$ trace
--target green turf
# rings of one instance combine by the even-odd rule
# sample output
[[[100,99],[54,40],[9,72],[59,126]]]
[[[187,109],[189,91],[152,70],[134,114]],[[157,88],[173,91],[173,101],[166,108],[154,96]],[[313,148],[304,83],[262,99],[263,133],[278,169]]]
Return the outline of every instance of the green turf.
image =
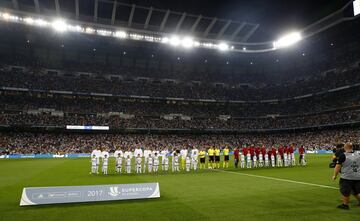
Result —
[[[1,159],[0,164],[0,220],[42,220],[46,221],[57,220],[124,220],[128,221],[135,220],[207,220],[244,220],[248,221],[257,220],[322,220],[333,220],[350,221],[360,220],[360,207],[353,207],[348,211],[343,211],[335,208],[340,202],[340,196],[338,190],[245,176],[231,173],[213,171],[209,172],[150,175],[89,175],[90,164],[89,159],[21,159],[17,160]],[[150,200],[122,201],[98,203],[68,204],[25,207],[19,207],[20,198],[23,187],[40,186],[82,185],[134,183],[142,183],[145,182],[160,182],[161,198]],[[238,170],[232,168],[228,170],[259,175],[293,180],[337,187],[337,182],[331,181],[332,169],[328,168],[330,155],[308,155],[309,165],[305,168],[300,167],[273,169]],[[114,161],[113,159],[110,166],[112,174]],[[354,198],[350,203],[355,203]]]

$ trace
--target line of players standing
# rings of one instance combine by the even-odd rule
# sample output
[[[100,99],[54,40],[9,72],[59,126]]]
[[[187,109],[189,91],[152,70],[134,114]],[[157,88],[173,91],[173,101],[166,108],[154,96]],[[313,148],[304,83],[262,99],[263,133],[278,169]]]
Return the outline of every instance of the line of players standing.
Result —
[[[135,168],[135,173],[158,173],[160,166],[162,171],[169,171],[170,167],[169,157],[172,156],[171,167],[172,172],[178,172],[182,170],[189,172],[191,170],[197,170],[199,164],[201,169],[216,169],[220,168],[220,156],[223,155],[223,168],[229,168],[230,150],[227,146],[222,149],[215,147],[211,147],[199,151],[197,148],[189,149],[173,150],[171,153],[167,148],[160,151],[147,149],[143,150],[139,147],[133,151],[127,150],[123,152],[122,150],[116,150],[113,155],[115,158],[115,172],[120,173],[125,172],[131,174]],[[249,146],[251,147],[235,148],[233,153],[235,169],[240,162],[240,168],[272,167],[295,166],[296,162],[293,146],[274,148],[267,149],[264,147],[259,147]],[[110,154],[108,151],[103,151],[96,149],[91,152],[91,174],[98,174],[102,163],[101,170],[103,174],[107,174],[108,170]],[[306,165],[305,156],[305,148],[301,146],[298,150],[300,155],[299,162],[300,165]],[[208,156],[208,162],[206,168],[206,156]]]
[[[264,146],[260,147],[254,147],[254,146],[239,148],[235,148],[234,153],[234,160],[235,168],[237,168],[239,163],[241,168],[273,167],[281,167],[296,166],[295,149],[292,145],[289,146],[281,146],[278,148],[273,147],[268,149],[267,150]],[[299,157],[299,165],[306,166],[305,153],[305,149],[303,145],[298,149]]]

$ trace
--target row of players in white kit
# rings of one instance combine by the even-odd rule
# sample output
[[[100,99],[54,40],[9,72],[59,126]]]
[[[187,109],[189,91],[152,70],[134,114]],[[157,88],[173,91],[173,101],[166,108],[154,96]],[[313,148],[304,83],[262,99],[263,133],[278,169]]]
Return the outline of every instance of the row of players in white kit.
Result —
[[[282,157],[278,152],[276,155],[276,159],[272,153],[269,160],[269,154],[265,154],[265,157],[261,152],[258,156],[256,155],[252,156],[249,152],[245,157],[243,154],[240,154],[240,166],[241,168],[245,168],[270,167],[282,167],[295,166],[296,164],[295,153],[289,154],[284,153]],[[305,154],[304,154],[300,156],[301,161],[300,162],[301,165],[305,166],[306,164],[305,158]]]
[[[156,151],[136,149],[134,152],[128,151],[122,152],[121,150],[115,151],[114,155],[115,159],[115,171],[118,173],[122,173],[123,161],[125,161],[125,173],[132,173],[132,159],[135,155],[135,173],[145,173],[147,168],[148,173],[158,172],[160,164],[160,156],[161,158],[161,167],[162,171],[169,171],[169,160],[168,156],[169,154],[168,150]],[[181,150],[179,155],[174,151],[171,155],[173,156],[172,161],[172,172],[176,172],[180,171],[180,156],[184,162],[184,166],[186,171],[190,171],[190,169],[197,170],[198,160],[198,149],[192,149],[189,155],[187,150]],[[107,175],[108,171],[109,160],[110,154],[106,151],[94,150],[91,155],[91,173],[98,173],[100,164],[100,158],[102,158],[102,173]],[[144,158],[144,166],[143,163],[143,156]]]

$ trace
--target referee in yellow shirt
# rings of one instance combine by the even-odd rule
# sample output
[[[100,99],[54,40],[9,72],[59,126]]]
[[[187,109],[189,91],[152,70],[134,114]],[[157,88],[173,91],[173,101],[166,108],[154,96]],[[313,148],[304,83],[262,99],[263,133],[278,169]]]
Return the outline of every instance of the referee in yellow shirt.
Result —
[[[215,153],[215,161],[214,168],[215,168],[219,169],[220,167],[220,148],[216,147],[214,151]]]
[[[201,149],[199,153],[200,163],[200,169],[205,169],[206,153],[204,149]]]
[[[209,146],[211,147],[208,149],[209,162],[208,163],[208,168],[211,169],[213,168],[215,160],[214,151],[213,147]]]
[[[224,159],[223,168],[228,168],[229,162],[229,153],[230,151],[227,145],[223,150]]]

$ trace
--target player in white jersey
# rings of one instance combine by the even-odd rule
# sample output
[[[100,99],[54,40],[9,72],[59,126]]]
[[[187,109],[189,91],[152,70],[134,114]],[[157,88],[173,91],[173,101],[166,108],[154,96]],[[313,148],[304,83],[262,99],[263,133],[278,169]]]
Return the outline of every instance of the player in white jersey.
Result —
[[[246,160],[246,164],[247,162],[246,168],[252,168],[252,163],[251,154],[249,153],[247,153]]]
[[[292,166],[291,154],[289,152],[287,155],[288,166]]]
[[[159,166],[159,161],[160,163],[158,155],[156,152],[153,159],[153,163],[154,167],[153,170],[154,172],[158,172]]]
[[[270,157],[271,159],[271,166],[274,167],[276,166],[275,161],[275,157],[272,153]]]
[[[190,170],[191,165],[191,161],[189,156],[187,156],[185,162],[186,160],[185,164],[186,162],[186,172],[189,172]]]
[[[240,153],[240,168],[245,168],[245,157],[243,153]]]
[[[253,157],[253,167],[256,168],[258,167],[257,158],[256,153]]]
[[[145,174],[146,170],[148,163],[148,159],[151,154],[152,151],[149,149],[145,149],[143,154],[144,156],[144,162],[143,171]]]
[[[197,155],[193,155],[192,157],[191,155],[191,167],[195,172],[197,170],[198,162],[198,156]]]
[[[95,155],[96,157],[96,163],[97,161],[96,166],[96,172],[98,175],[99,171],[100,164],[101,152],[102,154],[101,150],[97,149],[93,150],[91,155]]]
[[[264,159],[265,157],[265,167],[269,167],[269,156],[266,152]]]
[[[197,148],[193,148],[191,152],[191,167],[193,170],[197,170],[198,160],[199,150]]]
[[[179,166],[179,157],[175,152],[174,159],[174,163],[173,172],[179,172],[180,171]]]
[[[126,173],[130,174],[131,172],[131,159],[130,155],[127,155],[126,162],[125,163],[126,169]]]
[[[134,151],[134,157],[138,157],[139,154],[141,158],[142,156],[143,158],[143,150],[140,148],[136,148]]]
[[[163,172],[165,169],[165,158],[169,157],[166,155],[168,155],[168,151],[167,149],[163,149],[160,153],[161,158],[161,162],[162,168],[161,168]]]
[[[181,159],[181,166],[182,170],[185,170],[185,164],[186,158],[188,154],[188,150],[187,149],[183,149],[180,151]]]
[[[148,159],[147,165],[148,167],[148,173],[152,173],[153,171],[153,159],[151,154],[149,154]]]
[[[287,167],[288,165],[288,157],[287,153],[284,152],[283,157],[283,163],[284,167]]]
[[[261,153],[259,153],[259,167],[264,167],[264,161],[263,154]]]
[[[142,171],[142,159],[141,154],[138,154],[136,160],[136,173],[141,173]]]
[[[108,174],[108,156],[110,156],[106,154],[102,156],[104,157],[103,158],[102,171],[103,174]]]
[[[280,154],[278,153],[277,152],[277,157],[276,161],[277,163],[277,167],[282,167],[283,165],[283,161]]]
[[[295,154],[293,151],[291,154],[291,162],[292,166],[296,166],[296,161]]]
[[[169,169],[169,158],[166,156],[165,155],[164,162],[164,167],[163,171],[168,171]]]
[[[91,160],[91,170],[90,174],[96,174],[98,172],[97,169],[97,159],[95,154],[93,154]]]
[[[130,147],[128,150],[124,152],[124,158],[127,159],[129,155],[130,159],[133,157],[133,154],[131,150],[130,151]]]
[[[118,173],[122,173],[122,167],[123,159],[121,155],[121,153],[117,153],[119,154],[115,155],[116,159],[115,157],[116,162],[116,166],[115,170],[116,169],[115,171]]]
[[[114,156],[117,157],[120,155],[122,157],[124,157],[124,154],[122,150],[117,150],[114,152]]]

